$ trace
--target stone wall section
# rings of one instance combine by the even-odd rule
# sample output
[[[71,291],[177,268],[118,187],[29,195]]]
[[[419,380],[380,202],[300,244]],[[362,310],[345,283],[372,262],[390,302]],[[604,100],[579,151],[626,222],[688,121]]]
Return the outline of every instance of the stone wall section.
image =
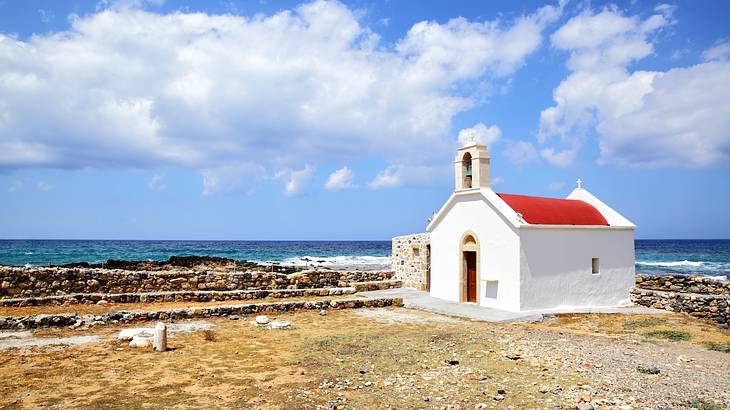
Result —
[[[227,317],[233,315],[246,315],[289,312],[303,310],[340,309],[350,309],[395,306],[403,306],[402,298],[381,297],[368,299],[349,299],[306,301],[296,301],[220,306],[154,310],[148,311],[137,310],[133,311],[115,311],[100,315],[79,315],[74,313],[46,314],[16,317],[8,316],[0,316],[0,329],[29,329],[33,328],[94,326],[138,321],[179,320],[194,318]]]
[[[32,268],[0,267],[0,299],[57,296],[68,294],[112,293],[116,294],[129,293],[197,291],[265,290],[347,287],[352,283],[361,282],[388,281],[394,276],[392,271],[350,271],[346,272],[322,270],[314,271],[303,271],[290,274],[254,271],[246,272],[228,272],[201,270],[149,271],[134,271],[86,268]]]
[[[392,239],[392,267],[394,274],[393,278],[402,281],[404,287],[420,290],[427,290],[430,271],[430,236],[427,232],[396,237]]]
[[[631,291],[631,300],[639,305],[688,314],[694,317],[715,321],[720,327],[726,328],[730,327],[730,282],[699,276],[671,275],[664,276],[656,275],[636,275],[636,285]]]

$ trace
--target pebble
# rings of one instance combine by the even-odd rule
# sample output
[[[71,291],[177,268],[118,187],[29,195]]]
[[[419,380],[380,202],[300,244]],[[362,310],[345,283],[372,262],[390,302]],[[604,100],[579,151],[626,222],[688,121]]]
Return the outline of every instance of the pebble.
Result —
[[[502,395],[498,394],[494,396],[493,395],[493,399],[496,401],[501,401],[505,399],[506,398]]]
[[[229,320],[239,320],[240,318],[240,316],[236,315],[230,315],[228,316]]]
[[[264,325],[269,323],[270,320],[268,316],[264,315],[257,315],[255,319],[256,324],[260,325]]]
[[[660,373],[660,371],[657,367],[653,366],[644,366],[641,365],[637,366],[637,371],[641,373],[655,375]]]
[[[327,310],[323,309],[321,311],[320,309],[319,315],[322,316],[326,316],[327,314]]]

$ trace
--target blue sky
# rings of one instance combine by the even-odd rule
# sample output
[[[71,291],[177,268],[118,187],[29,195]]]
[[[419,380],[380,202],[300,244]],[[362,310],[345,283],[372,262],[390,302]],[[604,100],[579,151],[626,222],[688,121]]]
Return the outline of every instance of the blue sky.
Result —
[[[500,192],[559,197],[567,195],[580,177],[590,191],[637,224],[637,238],[730,238],[730,31],[727,27],[730,6],[724,2],[452,2],[362,1],[348,2],[50,1],[0,1],[0,238],[179,239],[381,239],[425,229],[425,220],[444,203],[453,189],[453,151],[469,134],[490,145],[494,189]]]

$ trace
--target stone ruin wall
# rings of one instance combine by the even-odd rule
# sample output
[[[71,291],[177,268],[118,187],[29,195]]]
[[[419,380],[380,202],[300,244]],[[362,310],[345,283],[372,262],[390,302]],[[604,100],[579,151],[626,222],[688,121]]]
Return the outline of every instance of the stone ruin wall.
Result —
[[[636,285],[631,291],[631,300],[636,304],[654,308],[663,309],[676,312],[686,313],[694,317],[715,321],[721,327],[726,328],[730,327],[730,282],[699,276],[673,275],[636,275]]]
[[[253,271],[237,272],[224,272],[204,270],[144,271],[134,271],[88,268],[36,268],[0,267],[0,299],[17,298],[35,298],[74,294],[103,293],[107,294],[169,292],[304,289],[356,286],[355,283],[387,281],[393,277],[393,271],[304,271],[289,274]]]
[[[404,287],[420,290],[427,290],[427,280],[430,269],[430,236],[427,232],[396,237],[392,239],[392,269],[394,273],[394,279],[402,281]]]

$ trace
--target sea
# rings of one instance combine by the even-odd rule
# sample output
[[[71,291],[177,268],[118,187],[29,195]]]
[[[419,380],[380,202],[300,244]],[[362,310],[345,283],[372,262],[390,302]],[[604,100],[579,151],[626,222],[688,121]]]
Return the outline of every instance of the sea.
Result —
[[[78,262],[100,263],[109,259],[128,260],[166,260],[171,256],[194,255],[214,256],[267,264],[276,263],[285,266],[326,267],[335,269],[344,267],[370,269],[386,268],[390,265],[391,241],[197,241],[137,240],[0,240],[0,264],[16,266],[46,266],[50,263],[56,265]],[[635,245],[636,273],[701,275],[723,279],[730,278],[730,240],[636,240]]]

